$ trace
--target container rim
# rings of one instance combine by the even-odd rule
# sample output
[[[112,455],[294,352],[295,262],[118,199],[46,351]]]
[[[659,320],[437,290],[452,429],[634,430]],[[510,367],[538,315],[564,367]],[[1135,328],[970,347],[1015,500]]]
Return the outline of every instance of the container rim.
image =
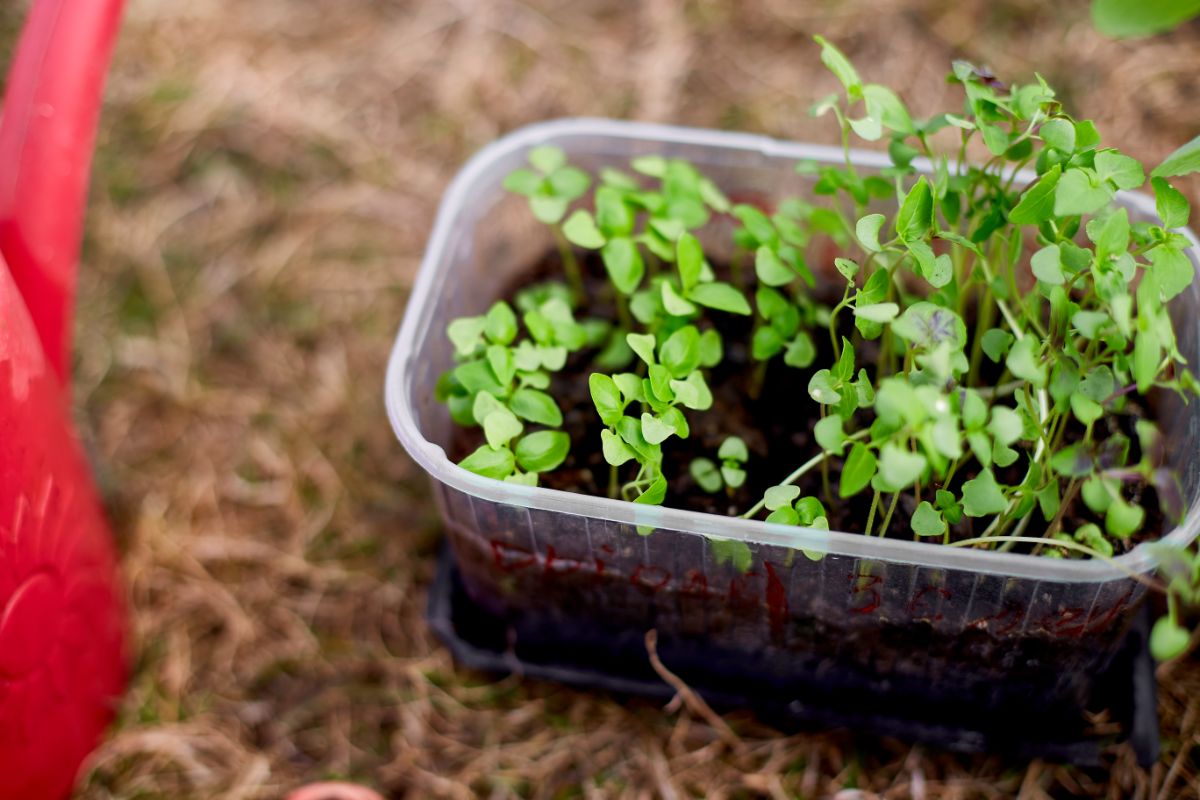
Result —
[[[721,150],[751,152],[774,158],[841,162],[844,153],[837,147],[790,142],[759,135],[611,119],[576,117],[531,124],[501,137],[478,151],[455,176],[442,197],[433,229],[387,367],[384,400],[395,435],[413,459],[435,480],[484,500],[534,509],[727,539],[855,557],[1059,583],[1103,582],[1151,572],[1159,563],[1149,546],[1157,542],[1186,547],[1200,534],[1200,503],[1193,503],[1183,523],[1155,542],[1145,542],[1111,561],[1050,559],[1026,554],[962,549],[933,543],[869,538],[859,533],[820,530],[642,504],[539,487],[521,486],[479,476],[451,462],[442,448],[423,437],[408,399],[412,353],[418,334],[427,327],[437,268],[447,250],[455,218],[474,193],[475,184],[495,162],[509,155],[542,144],[559,143],[578,137],[604,137],[648,143],[697,145]],[[1157,218],[1153,199],[1139,192],[1118,192],[1118,199],[1129,209]],[[885,153],[854,149],[850,156],[861,166],[886,167],[891,163]],[[1200,263],[1200,245],[1191,229],[1181,231],[1191,240],[1193,263]],[[913,163],[926,172],[931,166],[920,158]],[[1026,170],[1018,176],[1032,181],[1037,175]]]

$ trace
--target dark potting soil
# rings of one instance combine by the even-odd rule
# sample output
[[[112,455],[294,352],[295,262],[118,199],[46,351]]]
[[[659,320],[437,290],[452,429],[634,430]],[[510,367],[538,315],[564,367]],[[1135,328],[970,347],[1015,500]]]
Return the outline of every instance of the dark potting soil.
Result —
[[[785,365],[780,355],[771,360],[761,378],[755,374],[762,366],[751,358],[750,347],[755,317],[715,312],[699,326],[713,325],[721,333],[725,349],[723,361],[706,374],[714,405],[706,412],[686,411],[691,434],[684,440],[672,437],[663,443],[664,473],[670,481],[664,506],[723,515],[738,515],[751,507],[763,494],[819,451],[811,429],[820,416],[820,406],[808,395],[807,386],[813,370],[833,362],[831,343],[821,330],[812,331],[818,355],[811,369],[798,369]],[[543,487],[607,497],[610,470],[600,450],[602,425],[591,400],[588,383],[595,351],[583,350],[572,355],[564,369],[554,375],[549,391],[559,404],[572,447],[560,468],[539,477]],[[837,498],[841,459],[830,459],[827,477],[833,502],[826,497],[821,469],[810,470],[796,483],[804,496],[813,495],[824,503],[832,530],[859,532],[865,530],[871,504],[869,488],[847,501]],[[745,485],[732,492],[708,493],[699,488],[688,469],[694,458],[717,460],[718,447],[729,436],[741,437],[750,452]],[[597,254],[589,252],[580,262],[587,288],[584,304],[575,310],[576,318],[614,319],[612,292]],[[1142,505],[1147,514],[1142,529],[1123,543],[1125,551],[1142,541],[1159,538],[1167,523],[1154,490],[1140,485],[1127,498]],[[1132,399],[1122,414],[1105,416],[1107,435],[1121,433],[1131,441],[1130,464],[1139,458],[1135,421],[1153,415]],[[561,280],[561,256],[550,251],[503,295],[510,300],[520,290],[547,280]],[[902,494],[884,536],[914,539],[909,522],[918,502],[910,492]],[[457,462],[483,443],[482,431],[477,428],[457,428],[450,455]],[[1069,532],[1091,521],[1103,526],[1077,495],[1063,512],[1062,530]],[[950,530],[952,541],[980,536],[992,518],[965,518]],[[1011,467],[995,470],[997,480],[1010,486],[1021,483],[1026,459],[1018,459]],[[859,367],[875,363],[879,341],[864,341],[856,340]],[[813,291],[816,299],[830,307],[840,301],[840,292],[830,283]],[[952,488],[960,494],[962,483],[978,475],[977,463],[955,475]],[[1040,536],[1047,525],[1036,508],[1026,536]],[[1082,438],[1084,427],[1073,421],[1064,438],[1064,447]],[[841,334],[855,342],[852,314],[840,315]],[[631,462],[621,468],[620,481],[629,481],[637,468]],[[877,531],[886,513],[886,503],[882,500],[873,520]],[[722,280],[732,280],[730,269],[717,265],[715,269]],[[869,410],[859,411],[863,427],[870,425]],[[967,330],[974,331],[974,318],[968,313]],[[1101,442],[1106,433],[1097,427]],[[1014,551],[1029,551],[1020,544]]]

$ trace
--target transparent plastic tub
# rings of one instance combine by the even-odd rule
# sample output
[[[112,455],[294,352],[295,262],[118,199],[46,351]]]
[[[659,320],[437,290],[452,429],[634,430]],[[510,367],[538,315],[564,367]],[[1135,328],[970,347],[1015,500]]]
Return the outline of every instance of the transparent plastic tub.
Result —
[[[413,458],[429,473],[466,590],[474,601],[510,620],[516,635],[562,643],[657,629],[660,637],[693,640],[728,656],[723,662],[768,681],[807,673],[845,675],[849,689],[864,676],[891,691],[927,692],[932,684],[946,701],[999,706],[1017,699],[1027,703],[1029,686],[1074,703],[1087,696],[1089,677],[1105,667],[1144,596],[1145,587],[1129,576],[1152,572],[1157,563],[1143,544],[1114,562],[1058,560],[778,525],[499,482],[469,473],[447,459],[454,429],[447,410],[433,398],[437,377],[454,362],[444,328],[455,317],[480,314],[554,245],[550,233],[530,216],[523,200],[503,191],[502,181],[536,145],[555,144],[582,168],[626,167],[630,158],[650,153],[690,159],[729,194],[773,198],[806,193],[812,179],[792,169],[798,160],[841,162],[841,150],[740,134],[603,120],[569,119],[522,128],[485,148],[464,167],[446,192],[389,365],[385,399],[396,435]],[[1199,402],[1186,406],[1166,396],[1159,410],[1189,505],[1188,517],[1165,540],[1186,545],[1200,530]],[[1200,362],[1200,287],[1195,284],[1173,304],[1180,348],[1192,364]],[[709,536],[744,541],[753,553],[752,567],[744,574],[715,557]],[[1142,194],[1121,194],[1133,218],[1154,218],[1154,201]],[[882,153],[856,152],[854,162],[864,170],[888,165]],[[649,537],[637,534],[638,525],[655,529]],[[721,240],[705,242],[720,257]]]

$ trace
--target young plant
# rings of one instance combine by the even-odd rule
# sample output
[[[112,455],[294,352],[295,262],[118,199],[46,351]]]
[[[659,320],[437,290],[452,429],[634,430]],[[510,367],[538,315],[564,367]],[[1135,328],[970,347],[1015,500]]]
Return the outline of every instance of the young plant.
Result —
[[[628,372],[610,376],[594,372],[589,379],[590,394],[601,420],[608,428],[602,432],[603,453],[611,468],[609,496],[617,496],[617,468],[632,460],[641,466],[637,476],[621,488],[622,495],[637,502],[659,504],[665,496],[666,480],[662,473],[662,443],[672,436],[687,439],[691,430],[682,408],[701,411],[711,408],[713,397],[700,368],[719,361],[720,353],[693,325],[684,325],[659,343],[651,334],[627,334],[627,342],[646,368],[647,378]],[[625,411],[635,403],[640,410],[640,416],[628,416]]]
[[[1191,636],[1183,624],[1183,608],[1200,608],[1200,551],[1195,546],[1186,549],[1155,543],[1151,547],[1160,564],[1159,573],[1164,581],[1168,604],[1168,613],[1157,620],[1151,631],[1150,642],[1151,650],[1156,659],[1163,661],[1180,656],[1186,651],[1190,643]]]
[[[529,336],[518,341],[518,317],[506,301],[496,302],[484,316],[455,319],[447,328],[459,365],[443,375],[438,384],[438,399],[448,404],[453,420],[464,426],[480,425],[486,442],[459,463],[463,467],[482,476],[533,486],[537,485],[537,474],[555,469],[564,461],[571,445],[567,434],[557,429],[564,422],[560,407],[546,391],[550,384],[550,374],[562,370],[569,354],[588,344],[588,330],[576,322],[569,307],[561,297],[552,296],[524,313],[523,321]],[[545,430],[525,433],[526,423],[544,426]]]
[[[1144,511],[1121,492],[1122,482],[1093,475],[1100,460],[1124,470],[1128,451],[1117,434],[1097,442],[1096,421],[1124,410],[1126,395],[1158,386],[1188,392],[1194,384],[1178,353],[1164,303],[1188,286],[1194,273],[1183,238],[1169,230],[1187,219],[1186,200],[1160,178],[1153,182],[1165,226],[1131,225],[1125,210],[1108,208],[1116,190],[1135,188],[1145,181],[1142,166],[1117,150],[1101,149],[1093,125],[1063,115],[1044,82],[1005,91],[990,76],[960,62],[953,73],[967,94],[966,112],[916,123],[891,91],[862,81],[854,67],[830,44],[821,40],[824,59],[847,92],[818,104],[817,113],[834,112],[847,143],[852,133],[874,140],[890,132],[896,210],[888,227],[888,214],[861,212],[881,188],[856,175],[849,159],[844,169],[821,168],[817,190],[849,200],[857,219],[842,219],[860,247],[861,259],[834,259],[847,288],[829,315],[828,329],[836,365],[813,372],[808,391],[823,411],[814,433],[828,460],[840,454],[843,440],[865,411],[871,412],[865,441],[856,443],[842,466],[841,498],[873,489],[867,535],[879,508],[885,508],[880,535],[886,535],[900,493],[912,493],[920,513],[914,517],[913,535],[949,537],[949,527],[965,518],[990,518],[983,536],[999,536],[1012,527],[1023,531],[1035,509],[1041,511],[1052,539],[1062,525],[1062,512],[1085,480],[1108,537],[1125,539],[1142,524]],[[853,381],[855,344],[841,335],[840,312],[850,309],[860,340],[881,339],[882,352],[873,382],[864,370]],[[930,150],[929,135],[948,124],[960,130],[960,156],[953,168]],[[1169,497],[1172,480],[1143,462],[1142,469],[1122,472],[1128,485],[1150,484]],[[1028,263],[1036,291],[1022,293],[1016,286],[1027,240],[1039,244]],[[978,168],[962,160],[971,139],[978,135],[993,158]],[[1019,195],[1009,191],[1021,166],[1033,162],[1042,176]],[[923,175],[904,188],[918,152],[935,162],[932,180]],[[997,383],[975,389],[985,356],[1003,368]],[[996,475],[1016,469],[1025,477],[1006,485]],[[977,310],[973,337],[962,315],[968,307]],[[994,327],[991,310],[999,310],[1002,324]],[[1066,430],[1075,430],[1078,441],[1066,443]],[[965,466],[971,475],[952,488]],[[1091,246],[1075,241],[1081,229]]]
[[[723,489],[732,497],[733,493],[744,485],[747,476],[745,466],[749,459],[749,452],[743,440],[738,437],[727,437],[719,448],[717,455],[720,465],[707,458],[702,457],[693,459],[689,466],[690,474],[701,489],[713,495]]]
[[[842,88],[812,108],[837,123],[845,162],[796,165],[808,195],[734,204],[692,164],[651,154],[634,159],[629,173],[605,168],[594,178],[568,164],[561,151],[539,147],[507,182],[555,232],[574,293],[525,299],[523,339],[506,304],[450,325],[459,363],[439,388],[457,422],[482,426],[484,443],[463,465],[494,477],[530,482],[566,457],[557,407],[545,391],[572,351],[604,347],[570,369],[577,381],[584,374],[603,429],[597,445],[610,468],[609,495],[652,505],[669,501],[664,446],[681,448],[699,490],[739,495],[748,454],[736,436],[726,440],[714,460],[689,440],[691,415],[732,411],[714,403],[709,377],[745,372],[746,401],[756,410],[790,391],[804,413],[789,419],[794,435],[767,442],[767,449],[796,463],[738,517],[819,528],[850,527],[868,536],[900,536],[953,546],[1025,551],[1053,558],[1114,557],[1148,534],[1148,521],[1171,525],[1185,512],[1177,477],[1163,466],[1161,435],[1147,415],[1153,393],[1172,392],[1189,401],[1198,386],[1179,348],[1168,305],[1194,281],[1187,199],[1168,179],[1200,170],[1200,139],[1186,145],[1149,173],[1159,220],[1133,219],[1116,194],[1146,186],[1146,170],[1135,158],[1103,144],[1094,123],[1068,115],[1044,79],[1007,86],[986,70],[955,61],[950,78],[963,92],[962,107],[919,119],[890,88],[866,81],[838,48],[818,37],[822,59]],[[1173,611],[1155,634],[1160,654],[1179,644],[1177,606],[1196,597],[1196,556],[1175,551],[1166,561]],[[854,138],[885,145],[891,165],[865,173],[849,152]],[[584,269],[602,267],[607,289],[584,295]],[[714,542],[735,563],[748,563],[748,548]],[[574,303],[615,323],[574,322]],[[788,370],[768,369],[780,355]],[[720,230],[733,231],[722,250]],[[546,429],[525,435],[529,422]]]
[[[559,147],[539,146],[530,151],[527,158],[530,168],[520,168],[509,174],[504,182],[504,188],[527,198],[532,215],[539,221],[553,227],[568,282],[575,298],[582,298],[585,292],[580,271],[571,248],[555,226],[564,218],[572,202],[584,195],[591,184],[591,177],[584,171],[568,164],[565,154]]]

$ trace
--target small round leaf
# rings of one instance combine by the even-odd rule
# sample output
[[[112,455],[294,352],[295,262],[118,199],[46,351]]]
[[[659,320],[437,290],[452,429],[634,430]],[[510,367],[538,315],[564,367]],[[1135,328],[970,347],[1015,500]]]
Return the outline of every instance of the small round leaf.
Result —
[[[561,431],[538,431],[524,437],[518,441],[515,451],[516,462],[527,472],[546,472],[559,466],[565,459],[568,453],[570,444],[569,436]]]

